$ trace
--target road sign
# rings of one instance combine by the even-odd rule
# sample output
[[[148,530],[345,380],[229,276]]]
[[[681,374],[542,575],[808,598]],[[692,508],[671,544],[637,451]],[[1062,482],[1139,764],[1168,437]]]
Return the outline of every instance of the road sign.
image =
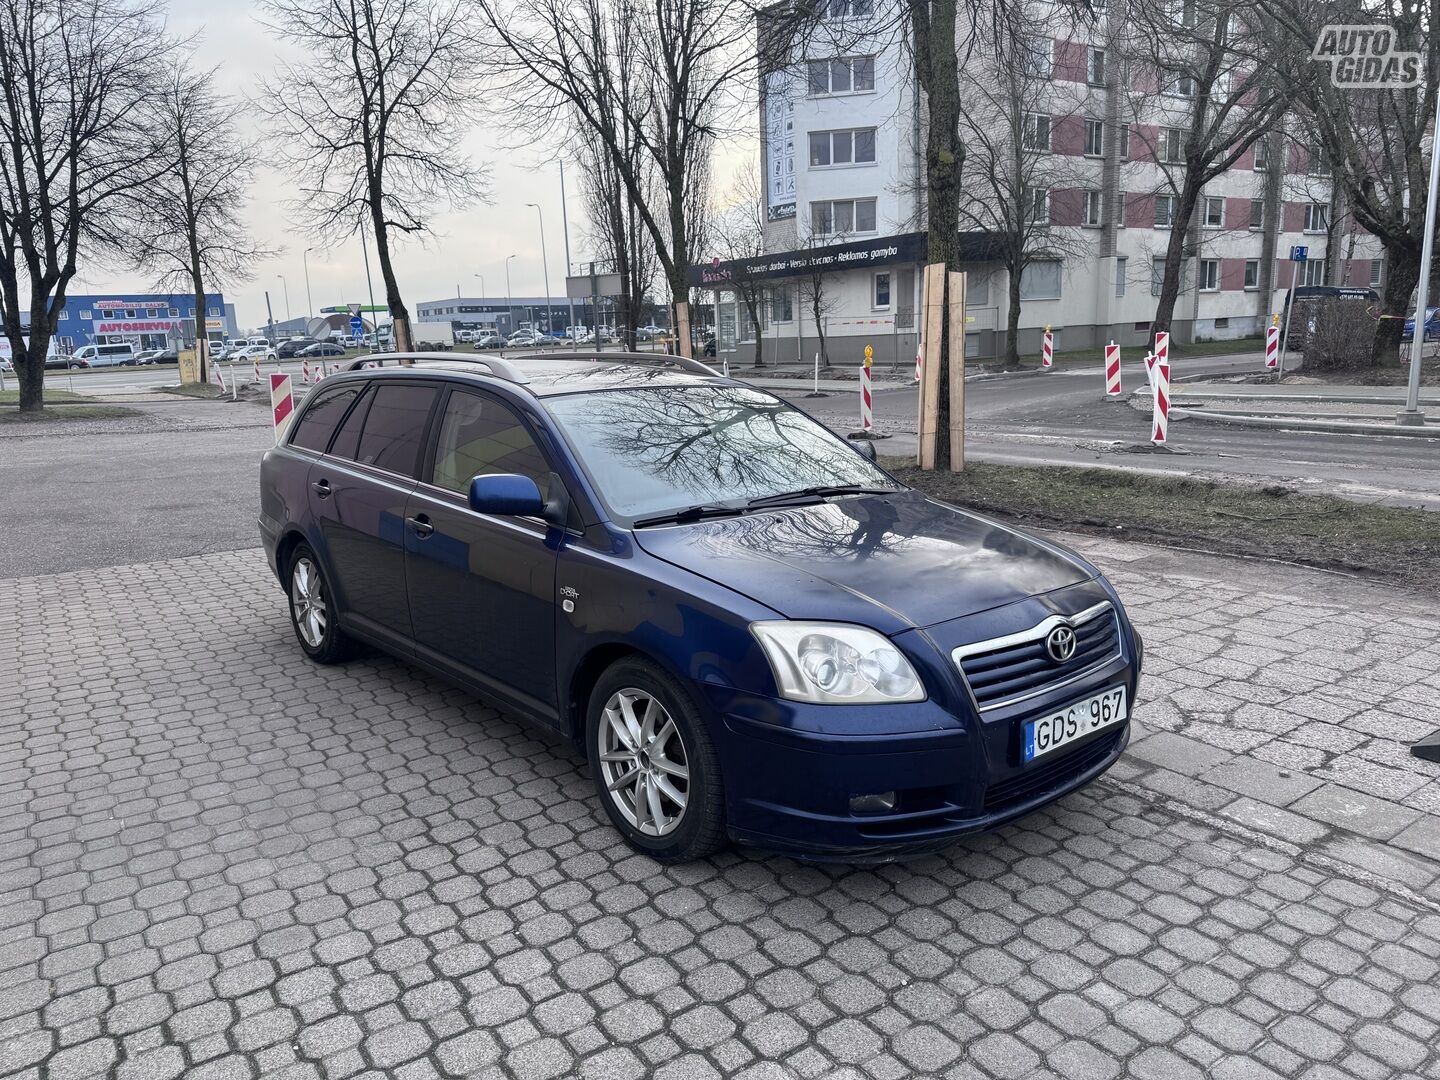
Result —
[[[359,337],[364,335],[364,324],[362,318],[357,314],[352,314],[350,321],[350,329],[353,337]]]
[[[358,317],[360,314],[362,309],[362,305],[358,303],[352,303],[347,306],[352,317]]]
[[[1306,262],[1308,257],[1308,250],[1307,246],[1299,245],[1292,245],[1290,252],[1290,259],[1294,262]]]

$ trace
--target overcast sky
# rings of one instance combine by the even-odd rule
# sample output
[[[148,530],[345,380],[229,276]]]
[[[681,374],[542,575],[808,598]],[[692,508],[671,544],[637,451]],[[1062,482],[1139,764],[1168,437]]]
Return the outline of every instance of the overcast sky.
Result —
[[[457,288],[466,296],[480,295],[482,274],[487,295],[505,296],[505,256],[516,254],[509,271],[514,295],[544,295],[540,231],[536,210],[524,204],[536,201],[543,209],[551,295],[564,295],[565,249],[559,167],[544,154],[502,150],[516,142],[514,134],[477,126],[467,140],[473,161],[491,164],[492,203],[432,216],[434,236],[398,249],[395,263],[403,295],[413,315],[417,302],[455,296]],[[240,330],[264,326],[267,289],[276,321],[287,317],[286,290],[292,317],[307,313],[303,250],[315,243],[296,231],[286,216],[287,178],[261,164],[248,214],[255,236],[266,246],[283,250],[278,257],[257,266],[251,282],[225,289],[226,300],[236,304]],[[282,48],[256,18],[248,0],[169,0],[170,29],[180,36],[199,33],[200,64],[218,64],[222,90],[239,98],[273,68]],[[369,302],[359,241],[353,238],[313,249],[308,256],[310,294],[315,308],[349,302]],[[153,283],[131,275],[84,268],[70,292],[148,291]],[[571,258],[577,264],[590,257],[576,178],[566,164]],[[371,267],[377,303],[384,304],[383,288],[372,252]],[[722,164],[717,173],[733,171]]]

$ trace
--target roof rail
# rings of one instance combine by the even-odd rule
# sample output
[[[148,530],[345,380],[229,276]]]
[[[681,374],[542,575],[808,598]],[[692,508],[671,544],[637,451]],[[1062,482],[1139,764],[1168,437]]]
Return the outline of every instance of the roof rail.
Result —
[[[691,373],[713,377],[722,377],[720,372],[692,358],[674,354],[594,350],[567,350],[551,352],[521,354],[525,359],[535,359],[604,362],[657,366],[673,365]]]
[[[503,358],[470,354],[456,354],[433,352],[414,352],[410,353],[394,353],[372,354],[358,358],[346,366],[346,371],[354,371],[369,367],[384,367],[387,361],[398,365],[405,361],[417,360],[472,364],[487,367],[495,377],[514,383],[524,384],[530,381],[516,366]]]

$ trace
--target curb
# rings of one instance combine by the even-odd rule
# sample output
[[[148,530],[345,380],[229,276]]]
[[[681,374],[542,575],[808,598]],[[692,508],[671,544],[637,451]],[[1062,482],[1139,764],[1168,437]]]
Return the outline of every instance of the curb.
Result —
[[[1172,405],[1171,418],[1195,420],[1257,428],[1280,429],[1321,433],[1440,439],[1440,425],[1409,427],[1393,424],[1359,423],[1220,413],[1202,409],[1194,410]]]
[[[1215,391],[1182,395],[1200,398],[1234,401],[1320,403],[1367,404],[1387,406],[1398,410],[1404,408],[1406,400],[1403,394],[1399,398],[1373,394],[1329,395],[1307,393],[1301,394],[1246,394],[1229,391]],[[1421,407],[1440,407],[1440,397],[1422,397],[1418,400]]]

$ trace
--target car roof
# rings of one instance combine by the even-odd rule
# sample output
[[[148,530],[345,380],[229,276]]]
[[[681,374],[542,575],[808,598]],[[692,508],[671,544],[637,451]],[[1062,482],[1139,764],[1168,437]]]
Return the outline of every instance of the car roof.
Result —
[[[719,372],[691,358],[654,353],[587,352],[583,350],[558,353],[509,356],[487,356],[430,352],[376,354],[359,357],[348,366],[348,371],[360,371],[371,365],[370,373],[402,377],[420,370],[447,374],[477,376],[486,381],[498,380],[540,398],[604,390],[711,385],[725,380]],[[412,361],[409,365],[401,364],[402,358]]]

